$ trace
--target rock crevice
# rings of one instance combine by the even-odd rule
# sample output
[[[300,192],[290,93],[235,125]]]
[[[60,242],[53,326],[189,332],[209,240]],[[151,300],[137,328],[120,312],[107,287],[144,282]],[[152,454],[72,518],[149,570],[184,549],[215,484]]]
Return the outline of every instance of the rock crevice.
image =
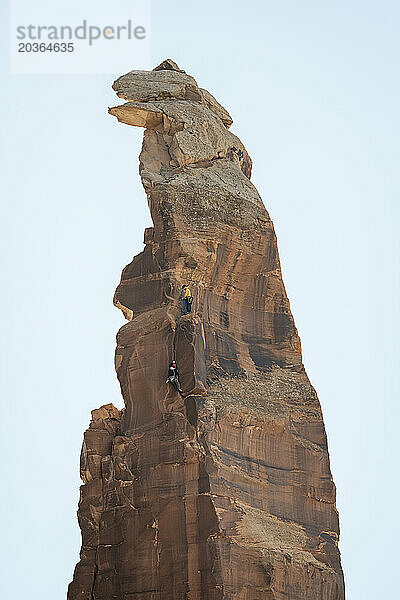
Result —
[[[151,72],[131,71],[117,80],[112,87],[126,103],[108,110],[122,123],[145,128],[139,169],[154,225],[145,231],[143,251],[124,269],[113,301],[129,321],[118,331],[115,364],[125,406],[121,412],[109,404],[95,410],[82,447],[81,474],[83,480],[78,516],[82,534],[82,550],[68,593],[68,600],[206,600],[304,600],[344,600],[344,587],[338,547],[339,528],[325,432],[320,405],[302,364],[301,346],[282,279],[275,232],[268,214],[251,180],[251,159],[241,141],[228,130],[233,120],[215,98],[168,58]],[[183,283],[188,283],[194,295],[193,312],[183,317],[178,297]],[[178,360],[182,394],[164,382],[171,359]]]

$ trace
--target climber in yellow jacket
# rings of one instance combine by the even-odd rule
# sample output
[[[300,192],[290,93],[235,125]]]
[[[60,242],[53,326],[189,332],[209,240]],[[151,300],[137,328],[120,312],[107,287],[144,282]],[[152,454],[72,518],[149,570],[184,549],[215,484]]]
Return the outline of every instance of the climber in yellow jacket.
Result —
[[[182,288],[180,296],[180,300],[182,301],[182,314],[185,315],[191,312],[191,310],[193,298],[189,288],[185,283],[182,287]]]

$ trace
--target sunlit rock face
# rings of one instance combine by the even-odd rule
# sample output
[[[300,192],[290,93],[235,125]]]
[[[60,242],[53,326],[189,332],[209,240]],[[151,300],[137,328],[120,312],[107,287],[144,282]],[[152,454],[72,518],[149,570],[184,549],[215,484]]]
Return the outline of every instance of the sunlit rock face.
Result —
[[[68,600],[221,600],[343,600],[344,588],[338,545],[339,525],[323,420],[318,399],[302,365],[301,347],[282,279],[275,232],[270,218],[251,180],[251,160],[241,141],[228,130],[233,121],[225,109],[170,59],[151,72],[133,71],[117,79],[112,88],[125,103],[109,110],[120,122],[145,128],[139,168],[154,225],[145,231],[145,248],[124,270],[113,301],[129,320],[118,332],[115,365],[126,409],[119,411],[110,404],[93,411],[89,429],[85,432],[81,462],[82,485],[78,516],[82,534],[81,557],[68,590]],[[192,313],[182,317],[179,295],[183,283],[189,284],[194,298]],[[169,362],[176,357],[183,395],[165,382]]]

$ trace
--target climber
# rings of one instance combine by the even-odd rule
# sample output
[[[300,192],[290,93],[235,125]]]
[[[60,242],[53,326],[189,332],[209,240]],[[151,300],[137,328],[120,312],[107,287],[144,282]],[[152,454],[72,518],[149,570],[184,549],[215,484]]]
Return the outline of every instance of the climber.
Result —
[[[170,364],[169,367],[168,372],[168,376],[166,380],[166,383],[171,383],[176,388],[178,392],[182,392],[181,386],[180,385],[178,376],[179,374],[176,362],[174,359]]]
[[[185,315],[191,312],[191,310],[193,299],[189,288],[185,283],[182,287],[182,288],[180,296],[180,300],[182,301],[182,314]]]

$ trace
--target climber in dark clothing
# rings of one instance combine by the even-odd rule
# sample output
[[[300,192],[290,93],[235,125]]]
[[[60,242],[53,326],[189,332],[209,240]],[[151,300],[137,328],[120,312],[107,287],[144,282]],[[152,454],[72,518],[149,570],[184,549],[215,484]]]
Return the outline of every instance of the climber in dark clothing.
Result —
[[[182,303],[182,314],[185,315],[191,312],[192,308],[193,297],[192,296],[189,287],[186,285],[182,285],[182,291],[181,289],[180,299]]]
[[[178,377],[179,373],[175,360],[174,360],[170,363],[168,371],[168,376],[166,380],[166,383],[171,383],[175,387],[178,392],[182,392]]]

